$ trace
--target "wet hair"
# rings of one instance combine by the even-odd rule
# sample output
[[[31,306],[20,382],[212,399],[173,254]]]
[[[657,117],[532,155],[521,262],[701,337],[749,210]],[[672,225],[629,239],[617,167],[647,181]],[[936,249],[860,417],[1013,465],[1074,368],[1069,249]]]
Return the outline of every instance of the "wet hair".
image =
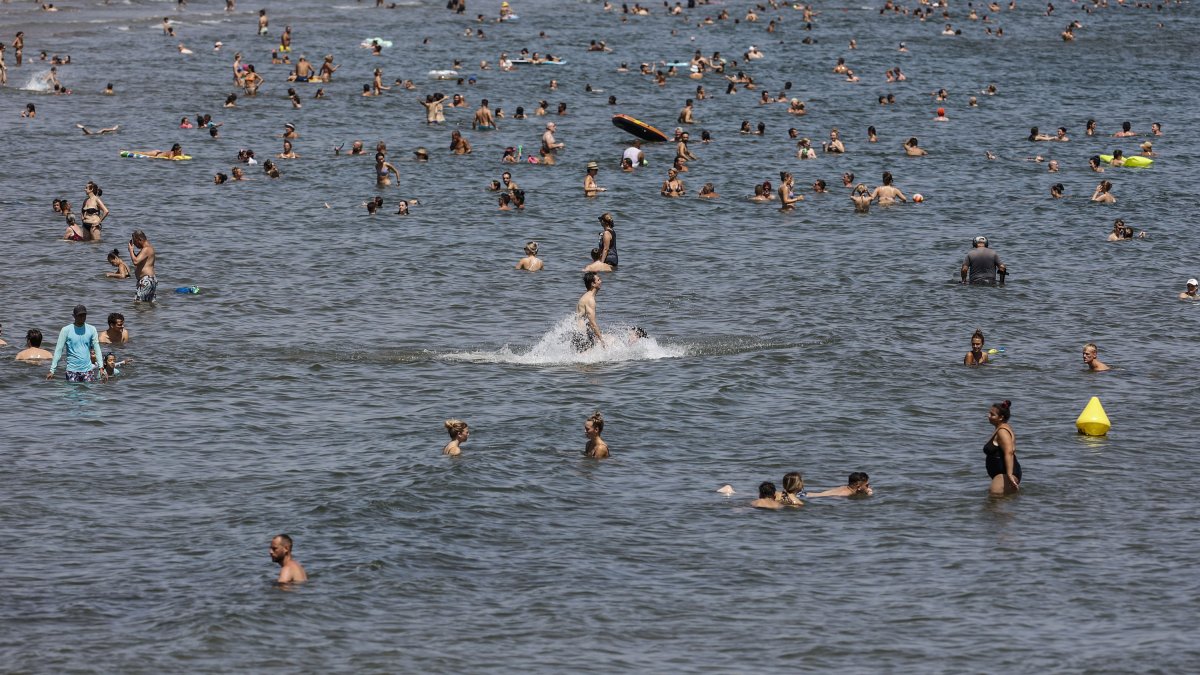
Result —
[[[511,191],[512,200],[514,204],[518,206],[523,206],[525,202],[525,191],[520,189],[515,189]]]
[[[600,261],[601,249],[597,247],[590,250],[590,254],[592,261]]]
[[[604,419],[600,411],[596,411],[585,421],[591,423],[592,427],[598,434],[603,432]],[[588,274],[594,274],[593,272]]]
[[[819,187],[819,191],[824,191],[827,186],[826,182],[822,179],[818,179],[813,185]]]
[[[293,539],[287,534],[282,533],[277,535],[274,539],[279,539],[284,545],[286,550],[290,553],[293,547]]]
[[[765,499],[769,498],[773,499],[776,492],[776,487],[772,482],[766,481],[759,485],[759,499]]]
[[[109,326],[113,325],[118,321],[124,321],[125,317],[120,313],[110,313],[107,318],[107,322]]]
[[[1100,165],[1101,161],[1100,157],[1098,155],[1094,155],[1088,159],[1089,162],[1092,166],[1097,167]]]
[[[981,329],[976,329],[972,335],[971,339],[973,343],[975,337],[979,339],[982,345],[984,342],[984,335]]]
[[[583,282],[587,290],[591,290],[593,287],[598,277],[597,273],[588,271],[583,276]]]
[[[228,177],[225,173],[218,172],[215,176],[215,182],[218,184],[222,184],[228,181]]]
[[[39,329],[29,329],[26,335],[26,339],[31,347],[39,348],[43,340],[43,336]]]
[[[1051,188],[1052,193],[1062,194],[1064,192],[1065,188],[1062,183],[1055,183]]]
[[[538,242],[534,241],[530,241],[525,245],[524,250],[528,255],[536,255],[538,251],[539,247]]]
[[[784,493],[793,494],[802,491],[804,486],[803,478],[801,472],[789,472],[783,476],[782,485]]]
[[[444,422],[444,426],[451,438],[458,436],[464,430],[468,429],[467,423],[459,419],[449,419]]]
[[[868,126],[867,131],[869,135],[875,135],[878,133],[877,132],[874,126]]]
[[[118,249],[114,248],[107,255],[107,260],[119,259],[120,255]]]
[[[893,177],[891,173],[887,171],[882,173],[882,181],[884,185],[891,185],[893,181]]]
[[[918,147],[918,139],[915,137],[910,137],[906,143],[907,146],[914,147]]]
[[[864,472],[852,472],[848,478],[847,485],[853,485],[857,483],[868,482],[869,478],[868,474]]]
[[[1031,127],[1030,132],[1030,136],[1029,134],[1028,140],[1032,141],[1036,141],[1039,130],[1037,126]]]
[[[1120,149],[1115,149],[1113,152],[1113,158],[1116,159],[1123,157],[1123,151]]]
[[[704,140],[711,140],[711,135],[709,131],[707,130],[702,130],[701,133],[701,139]]]
[[[1126,132],[1130,131],[1131,127],[1131,123],[1128,121],[1126,121],[1122,123],[1122,130]]]
[[[1006,422],[1009,420],[1011,412],[1011,401],[1006,399],[998,403],[994,403],[991,407],[997,410],[998,415],[1002,421]]]

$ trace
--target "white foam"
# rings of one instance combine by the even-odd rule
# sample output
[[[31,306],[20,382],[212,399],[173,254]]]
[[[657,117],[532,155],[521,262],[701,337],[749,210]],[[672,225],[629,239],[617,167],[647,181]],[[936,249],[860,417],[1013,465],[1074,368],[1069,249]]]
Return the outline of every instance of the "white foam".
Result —
[[[49,82],[50,69],[47,69],[31,76],[27,83],[20,89],[27,91],[47,92],[52,90],[52,86]]]
[[[609,363],[683,357],[687,351],[684,347],[660,344],[653,337],[637,338],[632,327],[622,325],[602,326],[606,342],[583,352],[577,352],[571,343],[571,336],[578,333],[574,316],[566,316],[526,351],[514,351],[508,344],[495,351],[478,351],[449,353],[440,357],[446,360],[482,363],[509,363],[527,365],[552,365]]]

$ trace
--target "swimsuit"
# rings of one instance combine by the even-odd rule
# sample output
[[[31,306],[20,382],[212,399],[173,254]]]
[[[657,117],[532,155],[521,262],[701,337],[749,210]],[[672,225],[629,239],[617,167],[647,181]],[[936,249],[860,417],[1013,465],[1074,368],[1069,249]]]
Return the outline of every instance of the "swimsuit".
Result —
[[[585,325],[585,329],[572,331],[570,338],[571,346],[578,352],[585,352],[595,346],[596,342],[595,334],[589,325]]]
[[[155,298],[157,286],[157,281],[156,277],[147,275],[139,278],[135,295],[135,301],[148,302],[153,302]]]
[[[616,249],[616,238],[615,231],[611,231],[611,242],[607,253],[603,261],[611,266],[615,270],[618,265],[618,257]],[[600,234],[600,241],[598,247],[600,250],[604,250],[604,233],[603,230]]]
[[[986,457],[985,464],[989,477],[993,478],[999,475],[1004,475],[1006,472],[1003,449],[995,442],[995,433],[983,448]],[[1021,467],[1014,453],[1013,462],[1013,474],[1016,478],[1018,483],[1021,481],[1022,473]]]

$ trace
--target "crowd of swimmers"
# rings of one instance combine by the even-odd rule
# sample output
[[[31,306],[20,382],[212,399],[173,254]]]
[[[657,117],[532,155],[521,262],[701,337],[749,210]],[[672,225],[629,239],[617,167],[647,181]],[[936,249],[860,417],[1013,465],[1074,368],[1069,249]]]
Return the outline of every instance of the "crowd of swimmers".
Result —
[[[122,313],[108,314],[108,327],[101,332],[87,322],[87,308],[80,304],[73,310],[73,322],[61,328],[53,353],[42,348],[43,333],[29,328],[17,361],[50,365],[47,378],[53,379],[60,361],[65,361],[67,381],[84,382],[115,378],[130,361],[102,348],[125,346],[130,337]],[[598,216],[601,228],[583,271],[584,292],[577,301],[569,343],[579,352],[605,347],[615,338],[602,332],[595,305],[606,273],[618,270],[616,222],[610,212]],[[1022,473],[1010,420],[1012,403],[1006,399],[987,408],[992,431],[983,451],[992,494],[1006,494],[1019,490]],[[735,60],[696,51],[687,64],[642,63],[637,70],[660,86],[684,72],[697,81],[707,73],[721,76],[726,95],[762,86]],[[874,494],[866,472],[851,473],[845,486],[807,494],[800,472],[785,474],[778,490],[773,482],[760,483],[753,507],[773,510],[804,505],[803,499],[826,497],[866,497]],[[711,97],[700,83],[686,100],[667,146],[674,151],[658,194],[673,200],[690,194],[684,179],[689,163],[698,161],[687,126],[697,124],[696,103]],[[135,302],[156,300],[155,252],[144,232],[136,229],[127,244],[128,264],[117,247],[107,252],[107,279],[135,279]],[[109,209],[100,187],[89,180],[78,217],[68,199],[55,199],[51,207],[65,222],[64,241],[100,243]],[[317,66],[301,54],[292,64],[293,32],[287,25],[271,53],[271,63],[292,65],[288,83],[332,83],[340,67],[328,53]],[[1004,284],[1008,269],[985,236],[976,236],[959,269],[963,284]],[[886,206],[910,202],[887,170],[874,188],[844,172],[840,182],[856,212],[867,213],[873,203]],[[258,165],[269,179],[283,175],[274,160],[297,160],[295,124],[285,123],[281,152],[260,164],[250,149],[241,150],[229,174],[216,173],[213,183],[247,181],[246,168]],[[501,164],[527,163],[554,166],[566,146],[554,121],[544,123],[535,154],[505,146]],[[780,171],[778,188],[768,180],[748,186],[746,198],[756,203],[777,203],[782,211],[795,210],[805,199],[791,172]],[[225,97],[223,108],[237,108],[239,97],[257,97],[266,81],[238,52],[231,63],[234,92]],[[373,157],[376,188],[397,185],[401,175],[382,140],[370,152],[356,139],[345,155]],[[280,567],[279,582],[300,582],[308,576],[292,555],[293,538],[282,533],[270,541],[270,556]],[[464,95],[436,92],[419,99],[428,125],[445,124],[447,108],[468,107]],[[609,446],[601,437],[606,422],[599,410],[583,421],[584,457],[600,460],[610,456]],[[497,208],[504,211],[523,210],[526,197],[507,170],[488,187],[498,193]],[[479,133],[496,130],[507,118],[503,109],[482,98],[469,127]],[[799,117],[810,111],[787,82],[775,95],[761,90],[758,105],[786,104],[788,114]],[[393,89],[411,91],[417,88],[411,79],[399,78],[386,85],[382,67],[376,67],[361,96],[378,97]],[[498,70],[511,71],[521,64],[561,63],[561,58],[524,49],[514,59],[503,51],[496,62]],[[452,418],[443,424],[449,437],[442,454],[460,456],[471,431],[464,421]],[[633,141],[620,155],[622,172],[643,171],[649,164],[642,141]],[[1003,350],[986,350],[983,332],[977,329],[962,363],[978,367]],[[599,183],[600,162],[589,161],[582,180],[582,195],[593,199],[609,190]],[[534,273],[545,268],[537,241],[528,241],[515,269]],[[1122,148],[1116,148],[1107,160],[1096,154],[1086,158],[1092,172],[1132,165]],[[217,139],[221,125],[205,114],[181,118],[179,130],[200,130]],[[787,131],[799,160],[816,160],[819,147],[793,127]],[[44,79],[55,94],[72,93],[59,79],[58,66],[71,64],[71,57],[40,57],[52,65]],[[819,145],[821,154],[841,155],[849,152],[841,129],[834,127]],[[888,0],[879,11],[929,20],[938,4],[910,9]],[[1060,125],[1049,135],[1032,126],[1027,140],[1036,143],[1071,143],[1068,127]],[[1083,361],[1090,371],[1109,371],[1094,342],[1083,345]],[[463,156],[477,150],[458,129],[450,132],[449,153]],[[1120,241],[1147,236],[1117,218],[1107,240]],[[1116,203],[1112,181],[1102,179],[1089,198],[1095,203]],[[165,159],[187,159],[180,142],[168,149],[140,152],[140,156]],[[910,157],[925,157],[930,151],[911,135],[896,150]],[[652,9],[637,4],[620,6],[621,21],[651,14]],[[831,71],[851,83],[860,80],[843,56]],[[10,43],[18,66],[24,63],[25,35],[19,30]],[[476,77],[457,77],[463,62],[455,60],[453,69],[440,72],[460,85],[474,85]],[[746,119],[737,131],[746,135],[766,135],[766,124]],[[707,26],[736,19],[724,7],[714,16],[704,16],[696,25]],[[811,6],[798,5],[807,32],[820,13]],[[717,186],[707,181],[695,194],[702,199],[721,199]],[[255,16],[256,34],[269,34],[269,18],[264,8]],[[1140,135],[1127,120],[1111,137],[1124,140]],[[377,57],[390,43],[371,38],[361,45]],[[766,56],[756,45],[741,55],[743,67]],[[385,211],[382,195],[363,202],[369,215]],[[1197,300],[1197,280],[1189,278],[1179,300]],[[0,86],[7,83],[6,45],[0,43]],[[411,197],[398,201],[396,214],[404,215],[421,201]],[[1151,139],[1139,144],[1139,158],[1158,157]],[[812,194],[828,193],[835,180],[815,179]],[[886,70],[887,83],[909,80],[898,66]],[[170,40],[177,39],[174,22],[164,16],[161,32]],[[92,130],[78,123],[84,135],[118,133],[119,125]],[[496,22],[517,19],[509,4],[503,2]],[[1061,35],[1069,43],[1083,24],[1073,20]],[[550,101],[540,100],[532,116],[552,115]],[[612,51],[603,40],[591,40],[587,52]],[[430,152],[422,146],[413,151],[414,162],[428,162]],[[287,89],[292,109],[304,105],[296,89]],[[1052,198],[1065,198],[1065,186],[1056,182],[1050,189]],[[462,15],[466,0],[450,0],[447,8]],[[1097,136],[1097,120],[1087,119],[1084,136]],[[929,93],[937,103],[951,99],[945,88]],[[950,122],[945,107],[937,107],[932,121]],[[955,37],[964,31],[946,22],[941,34]],[[786,8],[776,0],[767,0],[757,11]],[[866,128],[865,143],[879,142],[876,128]],[[20,116],[36,119],[37,108],[29,102]],[[669,15],[682,15],[685,7],[663,3]],[[636,327],[621,339],[646,338],[645,331]],[[711,131],[700,131],[699,145],[715,142]],[[878,105],[894,105],[895,94],[879,95]],[[991,23],[972,7],[967,20]],[[1153,122],[1148,135],[1162,137],[1162,123]],[[743,18],[748,23],[758,22],[759,16],[752,7]],[[526,120],[525,108],[517,105],[512,119]],[[986,34],[1003,38],[1003,29],[987,27]],[[990,83],[981,95],[997,95],[997,86]],[[1059,172],[1059,160],[1049,160],[1047,171]],[[1002,6],[992,1],[986,10],[999,15]],[[567,115],[567,102],[558,102],[557,115]],[[176,50],[183,55],[195,54],[180,42]],[[603,12],[618,12],[611,2],[603,2]],[[769,21],[766,32],[774,32],[780,18]],[[226,0],[226,12],[235,11],[235,0]],[[688,10],[708,3],[687,0]],[[325,90],[317,87],[313,99],[325,98]],[[483,39],[482,28],[465,33]],[[734,488],[725,485],[719,492],[731,496]],[[941,17],[949,22],[949,10],[942,5]],[[978,106],[978,98],[970,95],[967,105]],[[920,204],[923,195],[913,194],[910,200]],[[114,95],[111,82],[102,93]],[[617,71],[631,72],[625,63]],[[485,60],[479,69],[492,69]],[[344,145],[333,149],[342,156]]]

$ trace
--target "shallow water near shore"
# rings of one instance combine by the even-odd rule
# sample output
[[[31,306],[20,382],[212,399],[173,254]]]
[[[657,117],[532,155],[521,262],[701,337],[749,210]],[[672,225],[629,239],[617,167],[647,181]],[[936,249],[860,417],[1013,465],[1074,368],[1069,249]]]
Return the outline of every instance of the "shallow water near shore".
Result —
[[[0,450],[0,670],[11,672],[504,672],[750,671],[764,662],[791,669],[869,672],[1185,672],[1195,660],[1200,513],[1189,475],[1200,434],[1194,417],[1200,305],[1175,300],[1187,277],[1198,276],[1196,92],[1200,20],[1193,4],[1099,10],[1026,4],[992,17],[1006,36],[995,40],[956,6],[951,21],[964,35],[859,4],[824,5],[810,34],[794,9],[761,12],[758,24],[694,25],[730,4],[621,20],[592,2],[513,1],[519,22],[475,24],[496,6],[472,0],[464,18],[431,1],[380,11],[365,3],[300,0],[270,7],[271,37],[255,36],[256,5],[194,0],[180,13],[173,2],[65,3],[52,15],[30,3],[0,4],[0,35],[26,32],[25,62],[0,89],[0,225],[9,253],[0,273]],[[686,200],[658,196],[673,149],[647,145],[650,166],[625,175],[617,163],[630,138],[609,123],[621,111],[667,130],[698,83],[680,75],[661,87],[618,64],[686,60],[694,49],[736,58],[752,43],[767,56],[743,68],[775,96],[788,81],[810,114],[796,118],[711,74],[700,80],[711,98],[697,103]],[[11,360],[28,327],[53,338],[79,302],[101,328],[108,312],[123,312],[133,339],[119,354],[135,359],[119,382],[78,387]],[[607,350],[578,354],[566,344],[564,319],[583,289],[579,276],[606,210],[616,218],[621,263],[598,297],[600,323],[618,340]],[[1025,482],[1018,497],[989,498],[983,460],[989,403],[1009,398]],[[850,471],[868,471],[877,494],[868,500],[812,499],[801,509],[766,513],[747,508],[759,482],[802,470],[810,491],[842,484]],[[159,303],[135,306],[132,281],[105,280],[105,253],[143,228],[158,250]],[[110,215],[100,244],[65,243],[49,200],[65,196],[78,208],[88,179],[101,184]],[[293,26],[293,57],[332,54],[341,66],[332,84],[290,84],[268,55],[284,25]],[[1146,140],[1109,138],[1128,119],[1139,133],[1162,121],[1152,168],[1090,173],[1085,158]],[[263,160],[279,152],[284,122],[297,124],[299,160],[277,160],[284,178],[213,186],[247,146]],[[1003,289],[958,286],[958,266],[976,234],[987,235],[1011,271]],[[876,185],[883,170],[926,201],[854,213],[839,176]],[[311,582],[278,590],[266,545],[276,532],[290,532]],[[792,214],[744,199],[781,170],[793,171],[806,201]],[[568,115],[501,120],[496,132],[471,131],[471,113],[482,97],[507,112],[566,101]],[[548,119],[566,144],[557,167],[499,164],[505,145],[533,152]],[[385,139],[400,185],[377,191],[370,157],[334,157],[333,146]],[[261,94],[223,110],[235,51],[266,78]],[[475,67],[522,48],[561,55],[568,63],[500,73]],[[839,126],[849,153],[798,162],[788,127],[818,143]],[[528,195],[525,212],[499,213],[485,185],[507,169]],[[443,127],[427,127],[417,97],[436,90],[468,98]],[[1078,437],[1073,422],[1091,396],[1099,396],[1115,426],[1106,438]],[[601,409],[612,459],[582,460],[584,418]],[[50,65],[30,60],[41,50],[73,56],[58,72],[71,97],[34,91]],[[981,369],[959,365],[976,327],[1005,352]],[[419,86],[368,99],[358,95],[376,67]],[[179,141],[191,162],[120,159],[118,150],[165,148]],[[470,422],[462,457],[442,457],[445,418]],[[538,240],[547,269],[534,275],[512,270],[526,241]],[[580,190],[585,162],[598,161],[605,194],[587,201]],[[223,123],[218,140],[177,124],[199,112]],[[1069,128],[1070,144],[1026,142],[1032,126]],[[1150,235],[1143,241],[1105,243],[1115,217]],[[1114,371],[1088,374],[1079,352],[1091,340]],[[475,86],[427,78],[460,58]],[[1101,177],[1114,181],[1115,206],[1087,201]],[[450,130],[462,129],[475,153],[450,156]],[[863,80],[851,85],[829,71],[842,55]],[[374,58],[358,42],[378,35],[397,44]],[[899,144],[913,135],[930,156],[905,158]],[[74,125],[121,126],[120,133],[84,137]],[[1057,35],[1073,17],[1085,24],[1071,45]],[[765,137],[738,134],[741,120],[766,123]],[[360,204],[382,193],[386,211],[370,218]],[[711,180],[722,198],[702,203],[693,194]],[[420,198],[408,217],[393,216],[399,198]],[[908,81],[887,85],[882,72],[899,65]],[[176,19],[177,39],[160,34],[163,15]],[[591,39],[606,39],[613,53],[585,52]],[[304,103],[294,111],[283,93],[292,85]],[[430,148],[431,162],[412,162],[415,147]],[[1034,154],[1061,161],[1052,175]],[[1070,197],[1048,199],[1056,181]],[[17,116],[32,101],[37,119]]]

